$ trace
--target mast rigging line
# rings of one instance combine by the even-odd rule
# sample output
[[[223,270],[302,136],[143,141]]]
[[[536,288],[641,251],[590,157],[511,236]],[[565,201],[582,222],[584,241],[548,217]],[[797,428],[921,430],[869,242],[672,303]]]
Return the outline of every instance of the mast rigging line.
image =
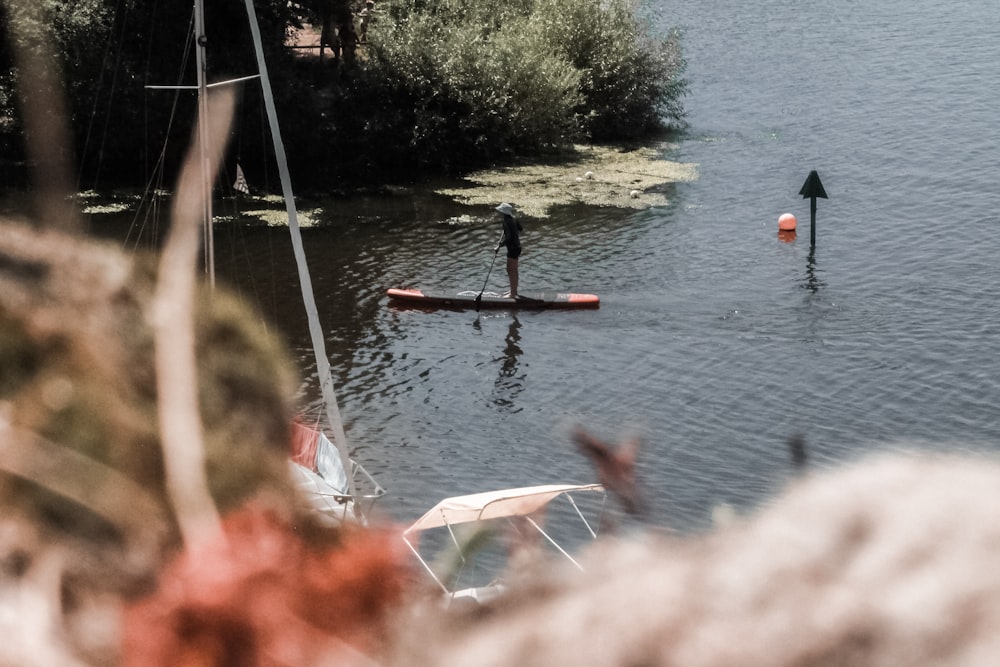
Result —
[[[204,88],[210,89],[218,87],[230,85],[250,80],[259,79],[261,75],[249,75],[232,79],[211,83],[204,84]],[[199,90],[202,88],[198,85],[146,85],[145,88],[152,90]]]
[[[143,212],[147,211],[146,219],[153,218],[155,228],[158,215],[155,210],[156,206],[155,195],[150,198],[150,193],[163,188],[164,171],[167,149],[173,125],[176,119],[179,100],[179,91],[173,97],[168,121],[160,151],[151,173],[147,173],[146,184],[141,198],[141,202],[134,215],[125,239],[122,245],[127,247]],[[180,67],[177,76],[178,82],[182,79],[186,70],[193,39],[194,9],[189,22],[186,40]],[[148,140],[149,136],[148,119],[148,111],[143,110],[147,123],[144,132],[144,152],[148,152]],[[133,250],[137,249],[144,221],[136,235],[136,241]],[[152,203],[148,209],[142,205],[148,198]],[[144,165],[148,166],[148,159],[144,159]],[[148,77],[148,57],[147,64],[146,76]],[[150,85],[146,85],[143,89],[149,89]],[[147,101],[144,96],[144,106]]]
[[[109,35],[102,59],[102,64],[96,89],[99,94],[95,94],[77,172],[77,190],[81,190],[84,170],[100,101],[100,92],[103,88],[105,73],[113,45],[118,44],[108,100],[97,158],[97,165],[94,172],[94,189],[99,179],[103,164],[104,151],[121,62],[122,54],[122,45],[129,18],[130,8],[126,6],[124,15],[119,24],[122,8],[122,0],[118,0],[115,9],[113,22],[109,30]],[[115,36],[115,26],[121,27]]]
[[[357,497],[357,487],[348,450],[348,444],[334,390],[333,376],[319,317],[304,249],[284,146],[280,131],[258,23],[252,0],[244,0],[259,74],[210,84],[205,81],[203,0],[195,0],[193,36],[196,43],[197,68],[199,81],[197,86],[146,86],[147,89],[167,89],[177,91],[195,89],[199,91],[200,105],[205,103],[207,89],[257,78],[261,83],[264,105],[288,217],[288,224],[302,292],[324,405],[335,444],[348,480],[350,494]],[[206,261],[213,261],[211,211],[211,190],[204,199],[207,205],[205,213],[206,241]],[[214,285],[214,267],[209,265],[210,282]],[[211,188],[210,184],[204,183],[204,187]]]
[[[306,311],[322,394],[334,437],[334,443],[338,450],[343,467],[347,473],[350,495],[357,497],[357,489],[348,452],[346,436],[333,386],[333,379],[329,358],[326,353],[324,336],[317,309],[300,230],[288,166],[275,108],[267,67],[264,57],[260,31],[252,0],[245,0],[267,115],[288,216],[288,223]]]

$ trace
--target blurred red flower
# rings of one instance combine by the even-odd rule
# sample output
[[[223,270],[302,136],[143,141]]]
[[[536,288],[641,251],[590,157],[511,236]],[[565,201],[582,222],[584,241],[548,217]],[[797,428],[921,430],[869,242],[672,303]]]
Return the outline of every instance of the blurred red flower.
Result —
[[[315,664],[370,665],[369,653],[376,650],[385,635],[387,614],[401,599],[411,573],[398,534],[393,530],[352,527],[339,528],[336,539],[320,547],[306,542],[296,530],[274,512],[250,505],[223,519],[224,537],[193,552],[189,548],[163,570],[156,592],[130,606],[124,614],[122,663],[127,666],[236,665],[243,667],[288,665],[298,667]]]

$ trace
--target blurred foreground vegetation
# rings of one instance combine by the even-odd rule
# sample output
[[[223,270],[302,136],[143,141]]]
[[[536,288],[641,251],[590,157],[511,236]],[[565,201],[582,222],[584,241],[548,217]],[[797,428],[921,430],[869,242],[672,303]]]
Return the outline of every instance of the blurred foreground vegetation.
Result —
[[[309,24],[319,24],[320,1],[255,0],[284,141],[297,185],[320,191],[358,184],[412,179],[415,174],[455,174],[568,150],[577,142],[637,141],[683,125],[684,64],[677,32],[656,33],[643,2],[624,0],[378,0],[367,38],[352,58],[317,58],[318,51],[288,48]],[[146,86],[196,83],[190,2],[162,3],[151,0],[36,0],[46,13],[41,25],[20,9],[28,0],[0,2],[0,22],[12,30],[0,37],[0,169],[8,185],[20,174],[24,158],[24,138],[15,93],[20,81],[9,36],[16,30],[31,48],[52,47],[66,89],[79,189],[139,188],[159,170],[169,188],[189,139],[196,106],[195,92],[151,89]],[[257,72],[243,2],[205,3],[209,81],[218,81]],[[230,164],[239,158],[253,185],[277,184],[272,164],[259,84],[251,81],[241,84],[241,102],[230,146]]]

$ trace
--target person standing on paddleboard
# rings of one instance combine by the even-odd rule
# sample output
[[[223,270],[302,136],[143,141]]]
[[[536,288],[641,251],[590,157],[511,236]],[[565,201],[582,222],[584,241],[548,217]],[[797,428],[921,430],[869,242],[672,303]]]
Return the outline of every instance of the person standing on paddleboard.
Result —
[[[513,207],[508,203],[502,203],[495,208],[501,218],[503,226],[503,235],[497,247],[498,252],[500,247],[507,246],[507,259],[506,268],[510,284],[510,290],[506,297],[518,299],[518,262],[522,251],[519,234],[523,229],[520,223],[514,216]]]

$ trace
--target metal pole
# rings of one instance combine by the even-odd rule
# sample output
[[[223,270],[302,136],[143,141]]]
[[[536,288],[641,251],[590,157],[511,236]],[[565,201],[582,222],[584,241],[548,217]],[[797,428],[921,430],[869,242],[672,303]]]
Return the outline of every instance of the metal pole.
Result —
[[[203,0],[195,0],[194,30],[198,92],[199,118],[198,130],[199,134],[200,158],[204,208],[204,242],[206,255],[205,259],[210,285],[214,288],[215,283],[213,219],[212,200],[212,185],[210,177],[209,159],[206,150],[208,130],[207,68],[206,57],[207,40],[205,32]]]
[[[303,296],[322,394],[338,451],[345,471],[348,475],[349,490],[353,497],[357,497],[357,489],[349,457],[347,440],[334,390],[332,372],[326,352],[323,331],[319,318],[302,240],[287,161],[278,123],[274,100],[262,47],[260,32],[252,0],[245,0],[258,66],[266,110],[288,217],[289,228]]]
[[[810,202],[810,245],[814,248],[816,244],[816,219],[817,201],[816,197],[811,197]]]

